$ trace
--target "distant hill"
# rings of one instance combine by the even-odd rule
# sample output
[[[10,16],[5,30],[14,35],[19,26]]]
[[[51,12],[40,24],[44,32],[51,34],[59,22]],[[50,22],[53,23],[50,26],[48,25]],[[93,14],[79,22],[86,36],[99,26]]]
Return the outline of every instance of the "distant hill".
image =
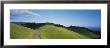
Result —
[[[95,33],[87,28],[83,27],[72,26],[68,27],[63,26],[63,25],[51,23],[47,22],[48,23],[33,23],[19,22],[11,22],[11,23],[21,26],[29,28],[34,30],[38,30],[35,32],[40,32],[40,36],[38,36],[42,39],[48,38],[46,39],[50,38],[48,39],[79,39],[77,38],[82,39],[80,38],[85,39],[89,39],[90,38],[95,39],[102,38],[100,36],[100,32],[96,33]],[[11,28],[13,31],[12,27]],[[35,36],[35,35],[34,34],[34,36]]]

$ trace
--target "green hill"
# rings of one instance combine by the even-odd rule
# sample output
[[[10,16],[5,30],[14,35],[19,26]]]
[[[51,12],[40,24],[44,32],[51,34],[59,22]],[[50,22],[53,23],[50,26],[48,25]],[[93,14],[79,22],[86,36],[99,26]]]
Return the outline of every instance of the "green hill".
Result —
[[[10,32],[11,37],[10,35],[11,39],[95,39],[100,37],[100,35],[98,35],[88,30],[89,29],[79,27],[77,28],[71,27],[73,28],[69,27],[66,27],[58,24],[48,23],[36,23],[38,24],[34,23],[11,23],[10,25],[11,29],[10,27],[11,31]]]
[[[69,30],[61,27],[57,27],[52,25],[46,25],[42,27],[39,29],[39,32],[41,32],[40,35],[41,38],[46,39],[78,39],[83,38],[81,39],[86,38],[91,38],[87,36],[85,36],[80,34]]]
[[[86,28],[80,27],[72,27],[72,26],[68,28],[69,30],[74,31],[80,34],[87,36],[91,38],[97,39],[101,38],[99,33],[101,32],[94,32]]]
[[[10,38],[13,39],[30,39],[34,38],[34,36],[35,30],[25,27],[12,23],[10,25],[11,29],[10,27]]]

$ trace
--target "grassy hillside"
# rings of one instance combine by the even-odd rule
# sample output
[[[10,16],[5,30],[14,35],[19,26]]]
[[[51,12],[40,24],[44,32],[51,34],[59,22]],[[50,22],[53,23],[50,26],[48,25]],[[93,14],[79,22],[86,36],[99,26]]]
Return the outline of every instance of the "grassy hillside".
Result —
[[[65,28],[53,26],[54,25],[46,25],[42,27],[39,29],[39,32],[41,32],[40,35],[41,38],[46,39],[82,39],[80,38],[84,39],[87,38],[85,39],[90,38],[89,36],[85,36],[75,32],[69,30]]]
[[[96,34],[91,31],[90,32],[87,28],[79,27],[73,27],[75,26],[67,27],[57,24],[49,23],[36,23],[38,24],[34,23],[12,23],[10,24],[11,30],[10,29],[11,32],[10,33],[11,37],[10,35],[11,39],[89,39],[100,38],[100,35]]]
[[[12,23],[10,25],[11,29],[10,27],[10,38],[13,39],[30,39],[34,38],[34,36],[35,30],[25,27]]]
[[[73,30],[80,34],[87,36],[91,37],[89,38],[95,38],[93,39],[97,38],[100,38],[100,35],[98,35],[92,32],[82,29],[75,29]]]
[[[85,28],[80,28],[82,29],[78,28],[76,28],[72,27],[74,28],[71,27],[69,28],[68,29],[76,32],[83,35],[88,36],[91,38],[95,38],[93,39],[98,38],[100,38],[100,35],[95,33],[96,32],[93,32]]]

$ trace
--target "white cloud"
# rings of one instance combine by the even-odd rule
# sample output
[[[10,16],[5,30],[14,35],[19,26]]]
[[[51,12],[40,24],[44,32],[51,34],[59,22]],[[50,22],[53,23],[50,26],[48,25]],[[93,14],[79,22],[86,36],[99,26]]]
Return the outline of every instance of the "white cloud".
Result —
[[[23,11],[32,16],[42,16],[40,14],[32,12],[32,11],[27,10]]]
[[[28,16],[42,16],[40,14],[33,12],[30,10],[21,10],[17,9],[15,10],[11,10],[11,14],[13,15],[13,14],[17,15]]]

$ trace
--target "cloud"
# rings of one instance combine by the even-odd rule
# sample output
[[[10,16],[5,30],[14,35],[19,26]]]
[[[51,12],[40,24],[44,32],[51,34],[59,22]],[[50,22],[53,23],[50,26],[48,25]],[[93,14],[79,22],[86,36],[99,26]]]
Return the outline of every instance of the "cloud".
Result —
[[[24,10],[20,9],[22,10],[18,9],[13,10],[15,9],[11,10],[10,12],[13,17],[13,15],[22,16],[42,16],[40,14],[33,12],[30,10]]]
[[[32,12],[32,11],[27,10],[23,11],[32,16],[42,16],[40,14]]]

